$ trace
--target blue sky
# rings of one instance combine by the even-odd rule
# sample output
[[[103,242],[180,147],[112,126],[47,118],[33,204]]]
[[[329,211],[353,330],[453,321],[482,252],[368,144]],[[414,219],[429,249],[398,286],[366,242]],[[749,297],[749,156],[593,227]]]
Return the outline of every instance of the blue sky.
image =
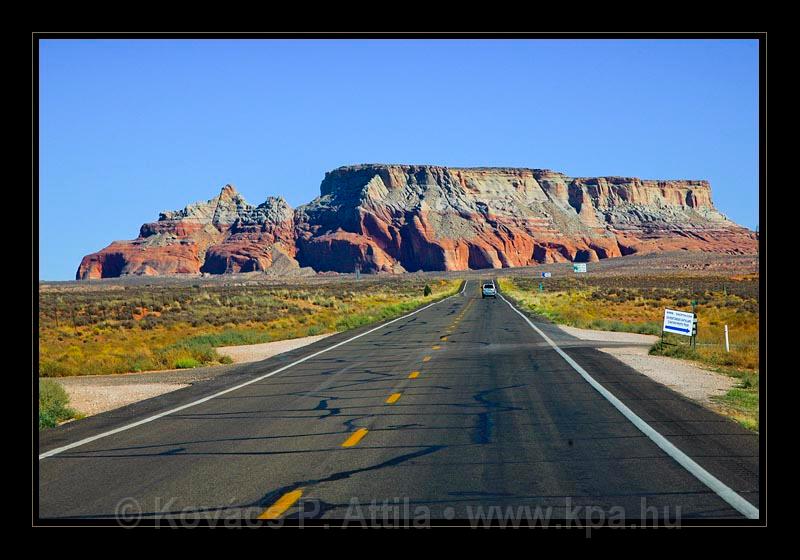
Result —
[[[233,183],[252,204],[282,194],[293,207],[315,198],[325,171],[351,163],[424,163],[455,166],[511,166],[550,168],[575,176],[620,175],[648,178],[702,178],[710,180],[716,206],[733,220],[754,229],[758,222],[758,43],[754,40],[582,40],[260,40],[47,40],[40,43],[40,280],[73,279],[81,257],[115,240],[136,238],[140,224],[157,219],[158,212],[215,196],[224,183]]]

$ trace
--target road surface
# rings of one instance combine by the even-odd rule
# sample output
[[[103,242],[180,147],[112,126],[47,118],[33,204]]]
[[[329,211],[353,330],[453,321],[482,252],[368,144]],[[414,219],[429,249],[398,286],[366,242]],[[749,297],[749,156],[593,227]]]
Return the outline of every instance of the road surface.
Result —
[[[399,519],[468,520],[521,516],[529,519],[600,518],[741,519],[759,508],[758,436],[682,397],[552,325],[535,323],[537,330],[504,299],[483,299],[474,280],[459,294],[383,326],[342,333],[308,347],[262,362],[242,365],[234,373],[142,403],[43,432],[40,437],[38,514],[43,519],[114,519],[119,514],[133,520],[170,518],[357,519],[390,523]],[[630,418],[639,419],[678,451],[670,454]],[[629,408],[626,416],[602,392]],[[574,368],[570,360],[602,388],[598,389]],[[186,408],[152,419],[153,415],[189,404]],[[75,446],[76,442],[99,434],[103,437]],[[243,382],[242,387],[214,396]]]

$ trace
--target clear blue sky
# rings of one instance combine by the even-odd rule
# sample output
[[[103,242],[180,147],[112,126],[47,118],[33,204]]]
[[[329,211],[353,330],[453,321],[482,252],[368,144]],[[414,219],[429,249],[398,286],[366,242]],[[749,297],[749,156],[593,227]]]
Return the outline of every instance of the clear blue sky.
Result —
[[[648,178],[703,178],[711,181],[715,204],[734,221],[754,229],[758,221],[758,46],[756,41],[702,40],[689,41],[455,40],[306,40],[175,40],[51,40],[40,44],[40,279],[72,279],[83,255],[100,249],[113,240],[136,238],[140,224],[157,219],[158,212],[215,196],[224,183],[233,183],[251,203],[260,203],[269,195],[283,195],[293,207],[315,198],[325,171],[342,165],[367,162],[439,164],[453,166],[510,166],[551,168],[575,176],[620,175]]]

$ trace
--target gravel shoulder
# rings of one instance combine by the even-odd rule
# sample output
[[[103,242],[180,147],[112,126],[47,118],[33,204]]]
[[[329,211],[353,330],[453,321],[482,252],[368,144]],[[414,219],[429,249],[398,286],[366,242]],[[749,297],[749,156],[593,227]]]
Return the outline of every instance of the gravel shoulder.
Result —
[[[91,416],[183,388],[193,384],[213,378],[228,372],[235,365],[227,365],[192,369],[172,370],[110,375],[92,375],[55,378],[64,388],[70,397],[70,407],[85,416]],[[236,364],[263,360],[313,343],[332,334],[313,336],[252,345],[225,347],[216,348],[219,354],[230,356]]]
[[[695,363],[663,356],[652,356],[648,354],[649,348],[658,340],[657,336],[628,333],[581,329],[559,325],[558,328],[566,333],[579,339],[598,343],[597,349],[614,357],[635,370],[689,398],[706,405],[712,404],[711,397],[725,395],[738,381],[731,377],[704,369]],[[603,347],[602,342],[610,342],[613,346]]]
[[[266,359],[278,354],[290,351],[315,342],[337,333],[328,333],[325,334],[265,343],[251,345],[220,347],[216,349],[219,354],[224,356],[228,356],[232,359],[234,363],[241,363],[258,361]]]

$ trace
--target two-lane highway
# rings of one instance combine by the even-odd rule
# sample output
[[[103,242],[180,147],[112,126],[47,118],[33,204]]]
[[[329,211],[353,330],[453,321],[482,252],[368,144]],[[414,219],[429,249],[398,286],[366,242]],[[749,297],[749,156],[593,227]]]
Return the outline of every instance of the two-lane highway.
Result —
[[[377,518],[465,519],[479,517],[494,507],[505,512],[525,507],[556,520],[580,513],[582,507],[591,506],[611,517],[743,518],[742,509],[659,445],[574,368],[553,343],[652,429],[753,509],[758,507],[758,436],[670,391],[593,348],[571,339],[553,326],[541,325],[541,334],[502,299],[481,299],[477,284],[470,282],[463,293],[362,335],[262,379],[194,405],[40,459],[39,464],[39,515],[43,518],[112,518],[128,504],[147,519],[174,516],[272,518],[305,516],[336,519],[375,516],[373,506],[384,506]]]

